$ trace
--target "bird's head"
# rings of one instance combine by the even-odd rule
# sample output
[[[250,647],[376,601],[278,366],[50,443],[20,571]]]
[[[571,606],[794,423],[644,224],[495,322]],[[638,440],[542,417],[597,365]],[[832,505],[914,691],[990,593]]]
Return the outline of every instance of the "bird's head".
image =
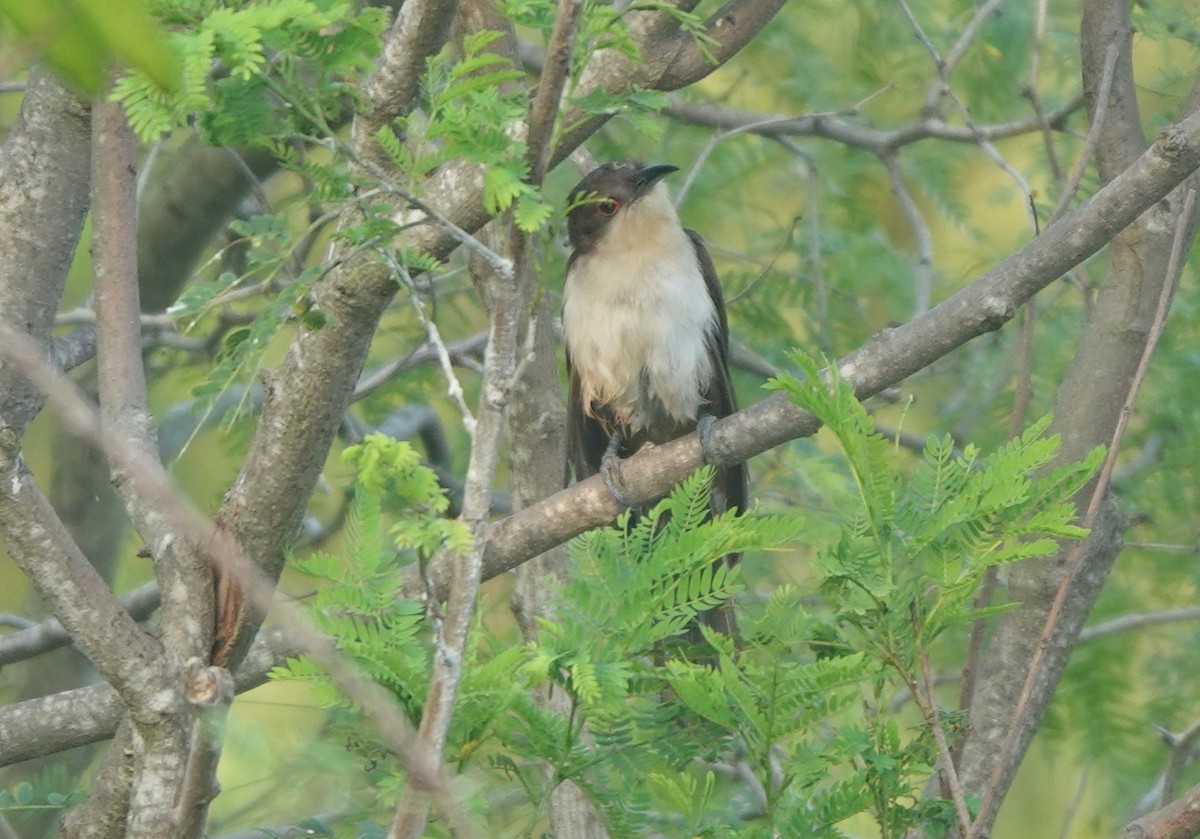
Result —
[[[664,176],[679,169],[675,166],[667,164],[646,165],[633,161],[604,163],[584,177],[568,196],[568,232],[571,245],[576,252],[585,253],[592,249],[609,228],[629,215],[638,202],[653,195],[670,207],[670,203],[663,191],[654,189]]]

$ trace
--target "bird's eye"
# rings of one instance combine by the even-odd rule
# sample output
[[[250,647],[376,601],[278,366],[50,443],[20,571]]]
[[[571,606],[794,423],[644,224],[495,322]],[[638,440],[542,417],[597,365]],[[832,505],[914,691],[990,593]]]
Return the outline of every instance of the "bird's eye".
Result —
[[[598,212],[606,217],[610,217],[616,214],[620,206],[620,202],[616,199],[608,198],[599,202],[597,206]]]

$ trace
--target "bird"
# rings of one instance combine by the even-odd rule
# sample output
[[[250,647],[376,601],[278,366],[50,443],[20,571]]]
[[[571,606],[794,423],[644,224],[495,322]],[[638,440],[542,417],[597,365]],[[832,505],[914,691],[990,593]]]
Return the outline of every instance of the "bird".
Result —
[[[568,459],[578,481],[599,472],[616,500],[626,507],[619,461],[650,445],[658,445],[698,430],[707,461],[711,422],[736,412],[737,404],[729,373],[729,332],[724,299],[712,259],[698,234],[683,227],[662,179],[679,168],[669,164],[645,165],[637,160],[606,163],[589,172],[567,196],[567,228],[571,249],[565,276],[562,322],[569,382],[567,435]],[[711,490],[711,511],[746,510],[748,487],[744,464],[718,468]],[[732,610],[727,604],[697,617],[720,632],[737,636]],[[735,553],[722,559],[730,565],[740,559]]]

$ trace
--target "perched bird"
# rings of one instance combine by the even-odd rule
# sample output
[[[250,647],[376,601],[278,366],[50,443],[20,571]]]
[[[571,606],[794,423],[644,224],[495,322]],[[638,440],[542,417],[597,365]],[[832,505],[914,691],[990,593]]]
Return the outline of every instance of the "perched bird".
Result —
[[[592,170],[569,194],[567,223],[572,252],[567,267],[562,318],[570,383],[568,411],[568,455],[578,480],[600,472],[613,495],[624,504],[619,459],[634,454],[645,445],[664,443],[699,429],[706,454],[710,422],[737,411],[728,369],[728,326],[723,297],[712,260],[697,234],[683,227],[661,179],[679,167],[614,161]],[[712,512],[746,508],[747,480],[743,464],[720,468],[712,486]],[[731,610],[723,607],[700,617],[725,634],[736,634]],[[733,554],[724,560],[732,565],[739,558]]]

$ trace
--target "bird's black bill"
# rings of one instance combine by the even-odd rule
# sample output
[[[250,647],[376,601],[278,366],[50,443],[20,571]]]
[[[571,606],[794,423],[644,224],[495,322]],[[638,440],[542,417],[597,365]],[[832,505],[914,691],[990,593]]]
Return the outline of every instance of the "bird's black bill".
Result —
[[[642,192],[648,191],[652,187],[662,178],[671,173],[679,170],[679,167],[668,164],[656,164],[642,168],[638,174],[638,184]]]

